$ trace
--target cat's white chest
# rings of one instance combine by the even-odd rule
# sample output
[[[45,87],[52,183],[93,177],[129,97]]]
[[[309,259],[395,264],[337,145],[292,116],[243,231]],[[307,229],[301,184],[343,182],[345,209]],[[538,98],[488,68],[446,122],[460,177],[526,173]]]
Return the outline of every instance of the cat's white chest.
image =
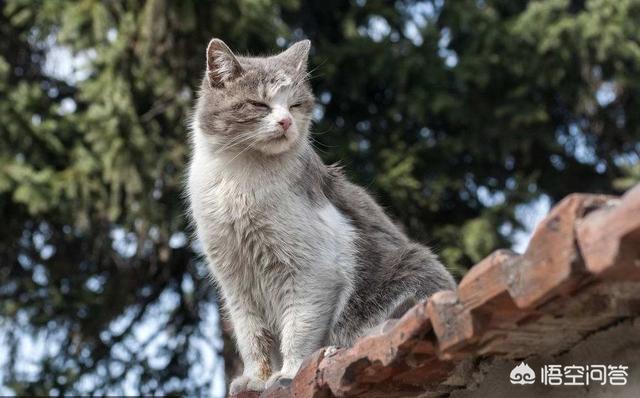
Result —
[[[312,203],[305,196],[291,190],[287,185],[276,182],[258,184],[251,187],[223,178],[208,185],[199,184],[192,201],[200,238],[207,241],[202,243],[210,249],[208,254],[217,259],[218,267],[234,266],[233,262],[244,262],[255,269],[266,269],[278,265],[300,268],[312,261],[320,262],[331,261],[336,255],[344,252],[352,238],[353,232],[349,223],[341,213],[329,202],[319,206]]]
[[[355,266],[355,232],[348,219],[328,201],[318,204],[311,201],[307,196],[296,191],[285,181],[254,179],[250,185],[246,179],[240,181],[222,176],[211,178],[215,173],[204,173],[199,169],[200,174],[190,175],[190,190],[193,214],[197,225],[198,235],[209,261],[210,268],[225,296],[240,294],[252,297],[252,301],[260,305],[272,324],[277,323],[282,311],[292,299],[291,293],[301,287],[308,289],[313,286],[322,291],[348,285]]]

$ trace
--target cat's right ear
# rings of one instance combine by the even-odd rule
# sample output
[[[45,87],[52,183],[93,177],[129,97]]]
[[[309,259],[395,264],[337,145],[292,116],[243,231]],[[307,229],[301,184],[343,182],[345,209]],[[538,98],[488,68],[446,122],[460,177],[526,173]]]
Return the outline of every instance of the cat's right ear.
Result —
[[[225,83],[234,80],[242,74],[242,68],[238,60],[226,44],[220,39],[215,38],[210,41],[206,52],[207,70],[207,78],[211,87],[218,88],[224,87]]]

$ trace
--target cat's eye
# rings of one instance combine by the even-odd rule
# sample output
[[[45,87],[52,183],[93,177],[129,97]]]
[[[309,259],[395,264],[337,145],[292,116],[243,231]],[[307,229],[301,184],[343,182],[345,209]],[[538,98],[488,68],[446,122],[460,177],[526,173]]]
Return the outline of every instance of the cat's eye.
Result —
[[[252,105],[254,107],[267,110],[268,109],[270,109],[269,105],[266,104],[262,102],[256,101],[248,101],[248,104]]]
[[[291,105],[288,107],[291,109],[297,108],[303,105],[302,103],[296,103]]]

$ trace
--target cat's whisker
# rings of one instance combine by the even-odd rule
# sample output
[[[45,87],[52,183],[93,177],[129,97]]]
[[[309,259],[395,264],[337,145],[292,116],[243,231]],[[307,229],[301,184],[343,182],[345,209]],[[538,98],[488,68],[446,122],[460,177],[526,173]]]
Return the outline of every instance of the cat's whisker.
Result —
[[[255,146],[255,144],[259,143],[261,141],[257,140],[255,140],[245,148],[235,155],[230,161],[226,162],[225,166],[222,168],[224,168],[228,167],[231,163],[248,150]]]
[[[248,142],[250,142],[251,139],[249,138],[245,138],[247,139],[237,141],[232,144],[227,145],[218,149],[216,152],[220,152],[218,153],[224,152],[239,146]]]
[[[339,147],[334,145],[329,145],[321,142],[312,138],[312,141],[316,144],[324,147],[328,149],[331,149]]]
[[[319,68],[325,64],[326,60],[324,60],[322,61],[312,69],[309,70],[305,73],[306,81],[316,78],[322,75],[313,75],[313,73],[317,71]]]
[[[327,129],[323,131],[322,131],[314,132],[310,133],[315,136],[320,136],[331,133],[332,131],[331,129]]]
[[[239,136],[241,137],[233,140],[229,143],[221,147],[216,149],[216,152],[220,153],[221,152],[226,151],[234,147],[247,142],[251,141],[254,137],[252,136]]]
[[[327,152],[327,151],[322,149],[315,145],[318,143],[313,140],[312,141],[311,139],[310,144],[315,150],[324,154],[328,153]]]

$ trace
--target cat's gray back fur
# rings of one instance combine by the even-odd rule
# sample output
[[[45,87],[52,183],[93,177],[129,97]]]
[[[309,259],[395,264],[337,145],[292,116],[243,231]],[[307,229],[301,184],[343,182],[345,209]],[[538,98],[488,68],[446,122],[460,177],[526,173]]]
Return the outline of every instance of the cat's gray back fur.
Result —
[[[429,249],[409,240],[365,191],[347,180],[338,168],[324,165],[309,143],[308,135],[313,99],[307,82],[300,77],[306,66],[308,43],[299,44],[277,57],[264,59],[234,57],[223,43],[213,40],[207,52],[208,70],[196,109],[192,134],[193,153],[189,169],[188,189],[192,215],[213,275],[222,295],[245,367],[243,375],[234,380],[230,390],[259,389],[282,378],[292,377],[305,357],[324,345],[348,346],[368,330],[390,317],[398,316],[416,301],[442,289],[452,289],[456,284]],[[292,118],[292,129],[277,132],[277,118]],[[255,97],[267,103],[269,110],[260,103],[251,105]]]
[[[341,169],[334,166],[325,166],[315,153],[307,170],[307,179],[311,181],[318,180],[314,172],[325,176],[321,184],[324,196],[348,219],[355,232],[354,247],[356,251],[356,260],[353,284],[353,290],[332,327],[330,333],[329,344],[342,346],[349,345],[366,330],[391,317],[397,317],[418,301],[440,290],[455,288],[455,283],[451,276],[440,263],[435,255],[426,247],[409,240],[396,224],[392,222],[382,209],[363,188],[349,182],[344,176]]]

